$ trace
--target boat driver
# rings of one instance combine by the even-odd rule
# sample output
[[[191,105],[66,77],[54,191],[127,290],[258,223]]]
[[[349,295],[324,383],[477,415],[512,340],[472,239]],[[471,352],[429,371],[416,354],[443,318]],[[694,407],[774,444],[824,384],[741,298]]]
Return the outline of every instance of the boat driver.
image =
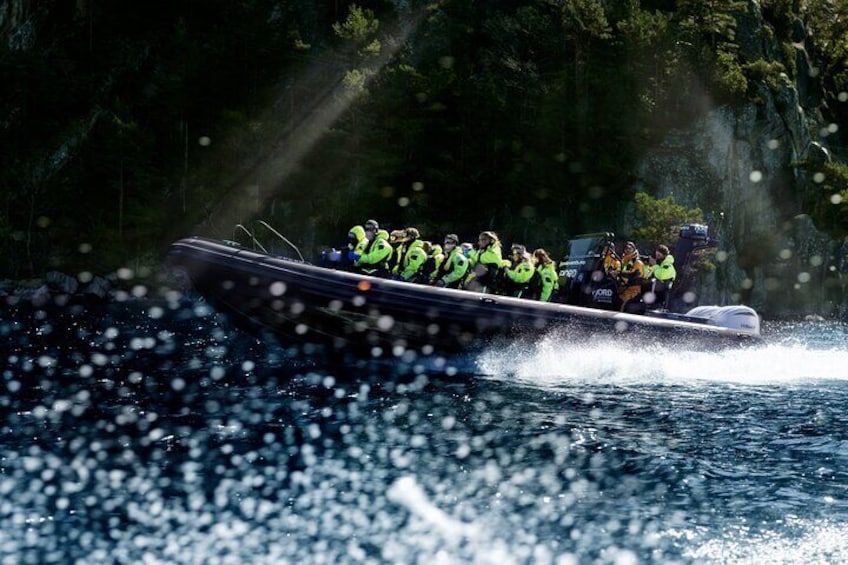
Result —
[[[634,312],[640,310],[640,297],[642,292],[642,284],[647,275],[647,268],[641,260],[636,246],[631,240],[624,245],[621,270],[618,274],[619,286],[619,297],[621,300],[621,311]],[[642,304],[641,309],[644,310],[644,304]]]
[[[617,253],[613,242],[608,242],[604,250],[603,263],[603,274],[606,276],[616,277],[621,268],[621,261]]]

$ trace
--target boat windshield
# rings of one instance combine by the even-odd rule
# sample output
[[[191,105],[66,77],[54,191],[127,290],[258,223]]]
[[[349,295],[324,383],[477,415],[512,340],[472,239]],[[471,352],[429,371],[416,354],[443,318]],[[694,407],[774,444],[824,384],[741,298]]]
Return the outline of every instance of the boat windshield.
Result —
[[[599,254],[602,249],[603,245],[607,240],[606,234],[599,234],[597,235],[580,237],[569,241],[567,252],[567,257],[584,257]]]

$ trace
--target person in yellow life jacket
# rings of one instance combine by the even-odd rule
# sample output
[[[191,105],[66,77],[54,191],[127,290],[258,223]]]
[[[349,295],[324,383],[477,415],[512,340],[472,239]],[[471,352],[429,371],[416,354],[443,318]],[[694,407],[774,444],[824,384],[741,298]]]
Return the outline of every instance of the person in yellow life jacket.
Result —
[[[389,241],[393,247],[393,253],[390,262],[391,271],[393,276],[400,277],[408,262],[407,255],[412,247],[414,242],[420,241],[420,233],[415,227],[409,227],[402,230],[396,230],[390,234]]]
[[[441,245],[436,243],[430,243],[430,246],[427,260],[423,267],[423,271],[426,273],[428,278],[431,278],[433,273],[440,267],[444,260],[445,254]]]
[[[396,266],[400,263],[402,253],[400,248],[403,243],[405,229],[397,229],[391,231],[389,234],[389,242],[393,250],[389,263],[390,269],[394,274]]]
[[[609,242],[604,250],[603,263],[602,263],[604,275],[613,277],[614,278],[621,269],[621,260],[616,252],[614,243]],[[616,274],[610,274],[614,271]]]
[[[525,246],[520,244],[512,244],[510,252],[510,259],[502,261],[503,275],[505,281],[504,290],[505,294],[516,297],[524,297],[528,291],[528,287],[532,278],[535,273],[535,267],[532,261],[532,257],[526,250]]]
[[[354,252],[353,257],[353,264],[356,269],[365,274],[377,276],[386,276],[388,273],[388,261],[392,252],[392,248],[388,241],[389,235],[386,230],[380,230],[378,223],[374,220],[368,220],[363,226],[365,231],[367,243],[361,253]]]
[[[428,247],[423,240],[417,239],[410,242],[407,250],[402,259],[402,263],[396,267],[399,272],[396,276],[401,280],[409,282],[415,282],[419,280],[423,272],[424,266],[428,258]]]
[[[497,235],[490,231],[483,231],[478,238],[476,260],[465,280],[464,285],[467,290],[486,293],[494,290],[503,261],[501,243]]]
[[[444,258],[432,273],[431,278],[434,285],[451,288],[459,288],[468,270],[469,262],[459,245],[459,240],[457,234],[446,234],[443,247]]]
[[[621,270],[618,274],[619,286],[619,297],[621,300],[621,311],[627,311],[629,303],[631,311],[641,295],[642,289],[642,284],[647,275],[647,268],[639,257],[638,250],[633,242],[628,241],[625,245],[622,260],[622,266]]]
[[[556,265],[545,249],[540,248],[532,252],[536,267],[536,272],[539,278],[540,288],[538,295],[533,297],[542,302],[550,302],[559,288],[559,279]]]
[[[671,254],[669,248],[665,245],[659,245],[654,255],[649,258],[649,267],[650,293],[645,295],[645,301],[660,307],[665,306],[668,292],[671,288],[676,277],[676,270],[674,264],[674,258]]]
[[[364,251],[368,244],[368,240],[366,236],[365,230],[362,225],[356,225],[351,227],[347,235],[348,242],[346,248],[341,251],[337,260],[338,266],[346,270],[350,270],[354,269],[354,262]]]

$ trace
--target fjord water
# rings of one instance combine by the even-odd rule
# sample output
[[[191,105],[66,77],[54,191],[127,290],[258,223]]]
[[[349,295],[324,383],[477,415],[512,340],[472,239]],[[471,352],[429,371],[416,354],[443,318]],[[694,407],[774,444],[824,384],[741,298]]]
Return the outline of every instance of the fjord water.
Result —
[[[848,561],[848,351],[846,326],[827,322],[766,324],[764,344],[728,349],[680,349],[672,343],[631,343],[554,335],[537,342],[504,344],[473,355],[443,357],[402,350],[374,351],[371,358],[344,351],[330,362],[318,347],[273,343],[240,331],[199,299],[175,298],[55,307],[1,307],[0,336],[2,431],[0,438],[0,563],[649,563],[827,563]]]

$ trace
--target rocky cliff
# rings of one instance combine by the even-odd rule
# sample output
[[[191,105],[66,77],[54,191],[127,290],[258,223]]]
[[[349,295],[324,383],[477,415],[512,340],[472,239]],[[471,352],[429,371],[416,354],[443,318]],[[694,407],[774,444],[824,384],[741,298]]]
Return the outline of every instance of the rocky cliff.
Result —
[[[827,137],[833,130],[822,116],[813,67],[806,51],[803,26],[796,27],[796,69],[793,77],[781,72],[773,81],[758,86],[755,99],[746,105],[712,107],[688,129],[674,132],[645,155],[638,168],[639,188],[663,197],[670,195],[688,207],[701,207],[710,219],[714,236],[721,242],[716,269],[703,281],[701,302],[745,302],[774,316],[796,316],[816,313],[832,316],[845,316],[848,281],[848,240],[831,238],[817,228],[810,216],[801,212],[805,195],[818,190],[818,179],[797,164],[831,160]],[[756,2],[751,2],[751,12],[738,33],[749,60],[773,61],[779,48],[773,40],[762,39],[763,21]]]

